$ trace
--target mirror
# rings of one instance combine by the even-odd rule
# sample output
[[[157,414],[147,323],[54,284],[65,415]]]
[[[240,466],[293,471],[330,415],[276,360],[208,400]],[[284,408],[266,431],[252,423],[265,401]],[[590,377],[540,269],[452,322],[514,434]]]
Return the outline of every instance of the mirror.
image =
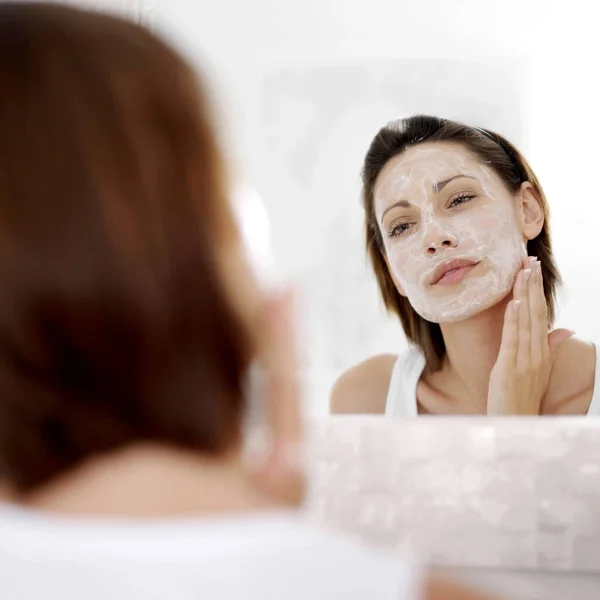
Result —
[[[176,30],[176,39],[194,60],[210,59],[212,77],[219,90],[218,103],[227,120],[223,128],[237,154],[232,157],[264,201],[270,218],[274,254],[280,274],[300,285],[303,297],[304,371],[309,416],[327,415],[332,384],[348,369],[370,357],[387,353],[399,355],[409,347],[398,318],[386,312],[366,251],[360,173],[369,143],[383,124],[416,114],[436,115],[499,133],[518,148],[537,176],[549,202],[553,251],[563,282],[557,298],[555,327],[572,329],[583,345],[560,361],[567,372],[571,363],[584,365],[576,378],[584,389],[569,381],[564,390],[551,383],[555,398],[540,410],[545,413],[584,412],[591,402],[595,372],[595,350],[591,342],[600,339],[600,329],[591,292],[590,267],[595,251],[595,202],[587,174],[595,172],[596,119],[586,117],[595,113],[598,95],[589,77],[598,48],[589,7],[576,2],[567,11],[557,2],[507,1],[493,8],[468,0],[450,4],[432,1],[411,5],[409,19],[404,5],[383,0],[350,8],[333,0],[283,8],[272,0],[263,0],[249,8],[226,2],[206,16],[184,2],[157,3],[158,21],[166,31]],[[474,404],[454,406],[450,413],[481,412],[486,393],[469,382],[460,397],[478,397]],[[430,387],[457,400],[457,379],[452,388],[433,380]],[[379,386],[388,391],[392,364],[386,364]],[[444,412],[436,402],[423,401],[420,412]],[[568,407],[568,398],[580,394],[580,402]]]

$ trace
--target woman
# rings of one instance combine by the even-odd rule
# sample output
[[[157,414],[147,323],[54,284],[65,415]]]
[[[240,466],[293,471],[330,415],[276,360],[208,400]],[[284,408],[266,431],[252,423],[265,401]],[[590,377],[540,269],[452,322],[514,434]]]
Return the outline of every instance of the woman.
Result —
[[[300,456],[301,435],[290,293],[265,294],[253,278],[228,203],[228,181],[203,89],[179,55],[147,31],[120,19],[55,5],[4,2],[0,6],[0,378],[0,587],[2,600],[44,598],[103,600],[110,598],[415,598],[473,598],[481,596],[432,579],[424,582],[402,562],[307,529],[297,513],[304,487]],[[270,450],[249,464],[243,457],[244,378],[249,363],[262,363]]]
[[[366,218],[366,246],[387,309],[399,317],[411,347],[403,356],[377,355],[355,366],[341,376],[332,390],[331,405],[333,413],[383,413],[400,416],[423,414],[585,414],[600,415],[600,391],[594,388],[598,358],[594,345],[574,338],[572,332],[560,329],[549,333],[555,314],[555,295],[560,279],[551,248],[548,205],[543,190],[526,160],[512,144],[496,133],[444,119],[419,115],[388,124],[377,133],[366,155],[363,172],[363,196]]]

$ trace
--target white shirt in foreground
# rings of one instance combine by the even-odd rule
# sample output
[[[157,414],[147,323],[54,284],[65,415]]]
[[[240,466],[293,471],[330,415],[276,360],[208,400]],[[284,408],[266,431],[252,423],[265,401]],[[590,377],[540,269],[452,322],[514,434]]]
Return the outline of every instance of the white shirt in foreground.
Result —
[[[154,521],[126,521],[55,517],[6,505],[0,505],[0,599],[5,600],[295,600],[418,600],[418,572],[397,557],[377,552],[315,530],[304,524],[295,513],[275,512],[248,516]]]

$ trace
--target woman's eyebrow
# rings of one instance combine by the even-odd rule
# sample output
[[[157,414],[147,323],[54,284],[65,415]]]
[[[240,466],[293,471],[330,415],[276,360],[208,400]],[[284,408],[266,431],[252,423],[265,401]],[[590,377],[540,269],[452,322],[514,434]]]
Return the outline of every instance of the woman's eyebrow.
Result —
[[[469,178],[474,180],[478,180],[476,178],[470,175],[462,174],[458,174],[449,178],[434,184],[433,189],[434,193],[440,193],[445,186],[452,181],[458,178]]]
[[[438,193],[449,183],[454,180],[458,178],[468,178],[473,180],[478,181],[474,176],[463,174],[457,174],[433,185],[433,189],[434,193]],[[385,216],[389,211],[395,208],[409,208],[412,206],[410,202],[406,200],[398,200],[386,208],[382,214],[380,218],[382,224]]]
[[[386,208],[382,214],[380,218],[380,220],[383,224],[383,219],[386,214],[391,210],[395,208],[401,207],[404,208],[410,208],[411,206],[410,202],[406,200],[399,200]]]

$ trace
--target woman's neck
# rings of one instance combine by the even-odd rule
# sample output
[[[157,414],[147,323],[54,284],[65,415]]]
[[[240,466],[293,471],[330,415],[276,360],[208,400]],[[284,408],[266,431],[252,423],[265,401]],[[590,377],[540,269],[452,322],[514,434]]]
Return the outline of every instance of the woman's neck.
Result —
[[[68,515],[150,517],[191,516],[254,511],[271,508],[271,504],[250,486],[245,475],[240,454],[235,452],[226,457],[208,459],[189,452],[158,445],[139,445],[89,461],[80,467],[25,496],[7,492],[4,499],[32,508]]]
[[[477,407],[485,414],[490,374],[497,360],[501,342],[505,311],[510,298],[505,300],[485,311],[467,320],[455,323],[442,324],[441,328],[446,348],[446,355],[443,368],[448,376],[456,381],[461,392],[472,403],[477,403]]]

